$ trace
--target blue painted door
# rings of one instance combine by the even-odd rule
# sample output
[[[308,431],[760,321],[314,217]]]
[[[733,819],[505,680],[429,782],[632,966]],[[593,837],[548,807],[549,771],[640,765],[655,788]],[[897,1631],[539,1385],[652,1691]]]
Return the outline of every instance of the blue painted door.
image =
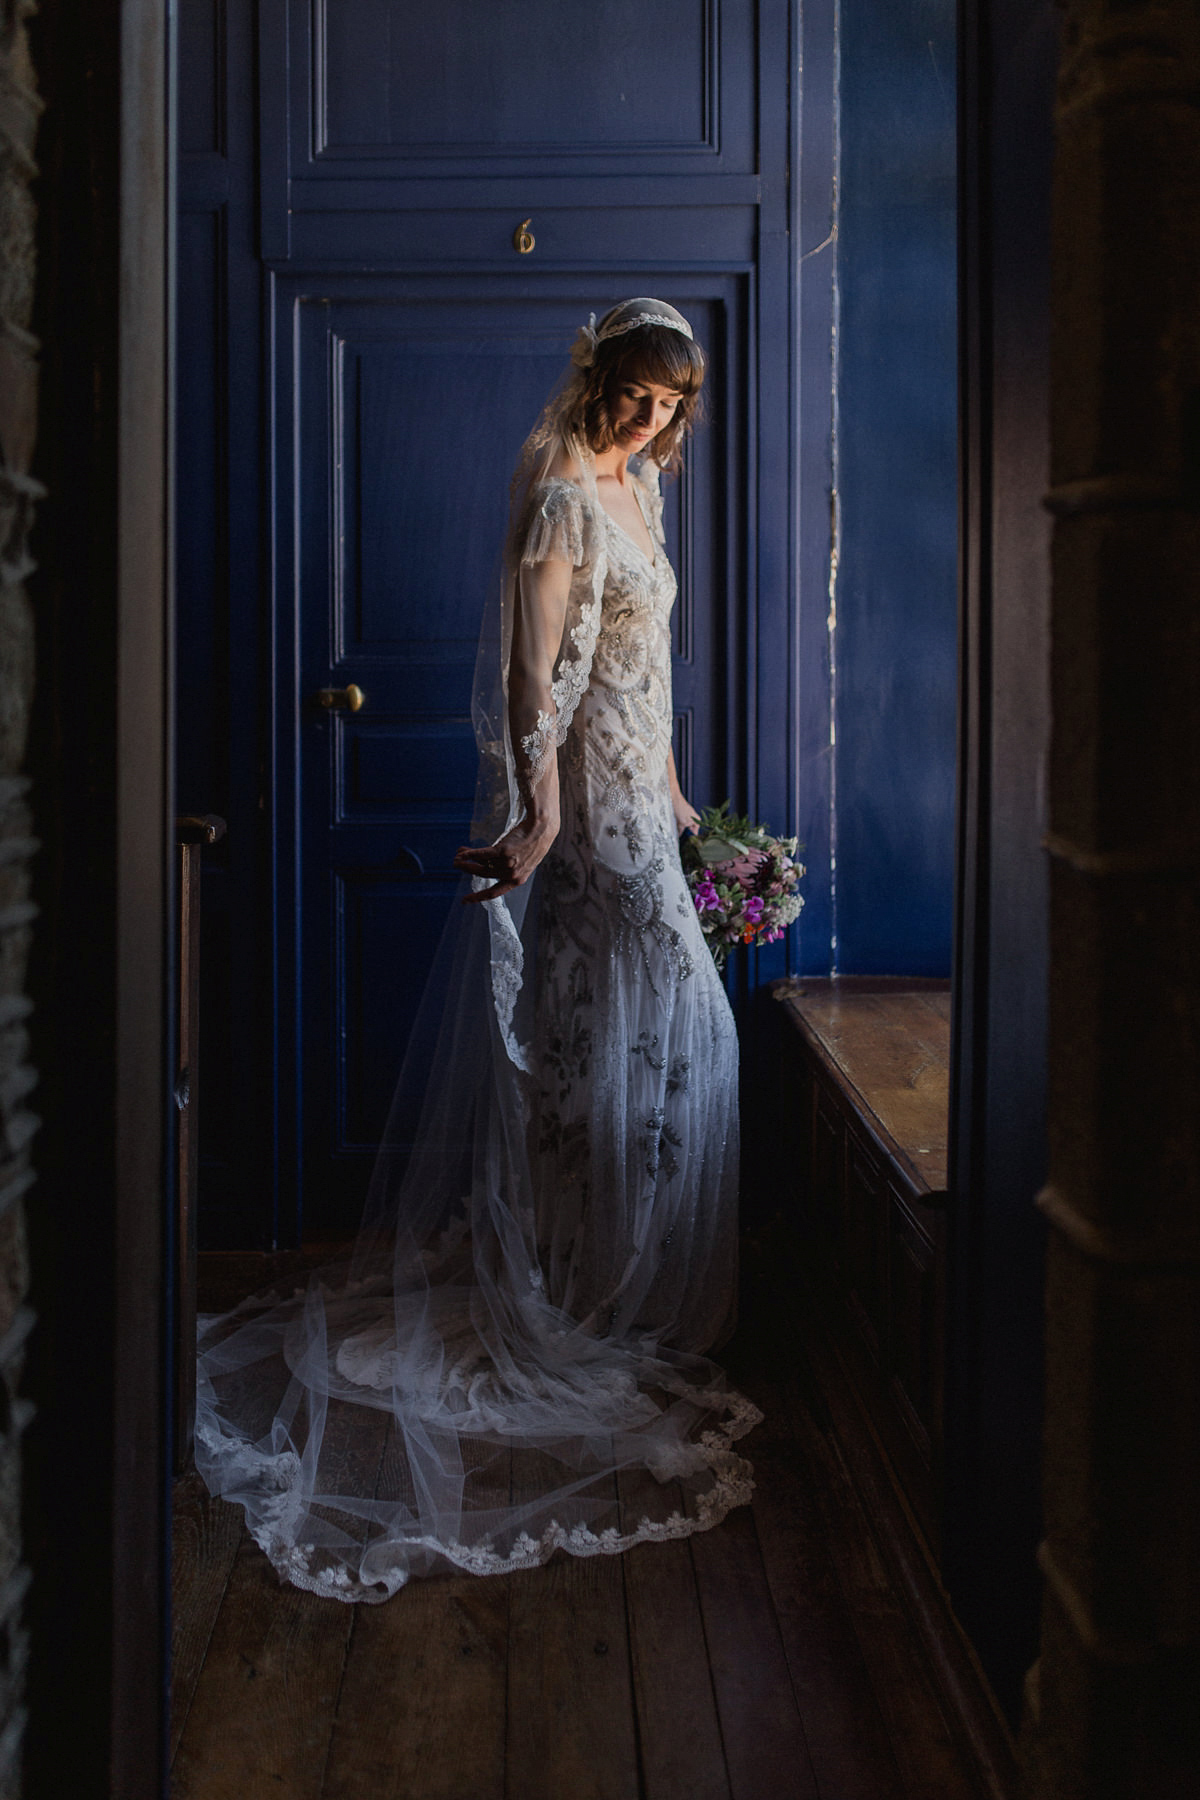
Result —
[[[457,880],[450,859],[468,834],[476,771],[469,701],[480,613],[504,527],[509,477],[521,441],[560,371],[578,318],[581,295],[511,294],[502,283],[440,275],[433,282],[341,276],[328,294],[306,294],[284,279],[295,423],[279,421],[280,468],[286,468],[277,591],[294,599],[280,623],[280,666],[298,669],[297,706],[281,723],[280,765],[295,757],[300,934],[297,941],[296,1075],[310,1218],[337,1223],[343,1193],[359,1197],[420,992]],[[722,566],[728,522],[722,505],[721,428],[698,443],[686,484],[669,492],[667,524],[674,560],[687,576],[675,617],[677,740],[686,779],[708,795],[722,780]],[[700,331],[719,329],[719,302],[701,289],[679,294]],[[326,710],[315,696],[354,684],[366,695],[360,710]]]
[[[254,113],[249,134],[227,109],[214,133],[225,149],[193,164],[196,195],[223,157],[223,263],[206,261],[212,236],[193,230],[198,290],[225,280],[226,370],[240,321],[259,358],[259,387],[227,380],[228,429],[259,446],[227,464],[230,517],[260,494],[261,632],[229,687],[230,707],[270,721],[260,743],[240,747],[230,790],[256,793],[259,845],[240,849],[265,910],[271,986],[244,1003],[270,1015],[272,1080],[263,1119],[246,1106],[247,1136],[226,1161],[270,1170],[270,1224],[265,1188],[227,1206],[226,1242],[337,1232],[353,1225],[426,967],[456,885],[449,859],[467,832],[475,772],[468,703],[478,621],[501,537],[510,467],[582,319],[630,293],[658,293],[686,311],[713,360],[708,420],[667,503],[668,544],[681,580],[676,619],[676,746],[684,784],[697,804],[729,797],[806,836],[819,865],[824,822],[820,653],[812,666],[814,770],[804,777],[796,741],[794,299],[796,188],[790,184],[789,69],[798,59],[795,10],[786,0],[526,0],[517,8],[482,0],[282,0],[217,8],[189,0],[195,45],[220,46],[228,94]],[[316,695],[355,683],[367,697],[360,711],[323,709]],[[782,948],[737,979],[784,972]],[[256,21],[257,95],[248,89],[249,22]],[[513,233],[528,218],[535,247],[522,255]],[[245,301],[251,260],[257,281],[257,313]]]

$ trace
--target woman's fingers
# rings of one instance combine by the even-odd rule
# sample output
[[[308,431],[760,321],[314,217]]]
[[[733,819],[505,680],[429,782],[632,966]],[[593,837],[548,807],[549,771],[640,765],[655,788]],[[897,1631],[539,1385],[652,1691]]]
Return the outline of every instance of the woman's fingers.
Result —
[[[495,866],[492,860],[485,852],[460,849],[455,855],[453,860],[456,867],[468,873],[486,873]]]
[[[511,851],[498,845],[484,848],[463,847],[455,855],[454,864],[462,872],[490,881],[493,885],[464,896],[463,904],[474,904],[503,896],[523,884],[529,871],[521,868]]]
[[[553,840],[554,831],[531,834],[519,826],[505,838],[490,846],[463,846],[454,854],[454,866],[463,873],[491,881],[494,885],[485,890],[463,897],[470,903],[499,897],[524,884],[542,859]]]
[[[497,881],[490,887],[476,891],[463,896],[462,904],[469,905],[497,899],[521,886],[524,878],[513,878],[505,881]]]
[[[511,854],[498,847],[494,846],[484,849],[462,848],[454,856],[454,866],[468,873],[494,878],[501,878],[514,872],[516,864]]]
[[[463,897],[464,904],[473,904],[498,898],[522,885],[528,874],[507,866],[499,867],[485,866],[477,869],[466,871],[491,882],[491,886],[471,892]]]

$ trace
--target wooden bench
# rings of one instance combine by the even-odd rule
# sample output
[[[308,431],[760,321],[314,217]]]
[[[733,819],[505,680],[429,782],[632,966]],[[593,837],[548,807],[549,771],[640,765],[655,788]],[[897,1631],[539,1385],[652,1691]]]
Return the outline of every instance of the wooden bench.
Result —
[[[800,1186],[802,1244],[815,1261],[819,1288],[829,1297],[829,1327],[859,1400],[890,1456],[899,1482],[936,1554],[939,1537],[950,1018],[950,984],[894,978],[843,978],[781,981],[773,989],[787,1022],[782,1060],[783,1114]]]

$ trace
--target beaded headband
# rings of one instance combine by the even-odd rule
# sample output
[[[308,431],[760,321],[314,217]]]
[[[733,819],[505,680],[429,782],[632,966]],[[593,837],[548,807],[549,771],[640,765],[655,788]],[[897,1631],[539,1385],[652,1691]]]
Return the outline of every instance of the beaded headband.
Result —
[[[693,335],[690,325],[679,315],[672,317],[661,312],[639,311],[629,318],[618,320],[603,326],[597,331],[595,313],[590,314],[588,323],[580,327],[570,357],[577,368],[586,370],[592,366],[598,344],[644,325],[656,325],[678,331],[692,341]]]
[[[596,332],[596,341],[600,342],[625,333],[635,328],[648,324],[658,325],[679,331],[692,340],[693,334],[688,322],[680,317],[672,318],[660,313],[639,312],[630,319],[614,323]],[[594,325],[594,314],[590,322]]]

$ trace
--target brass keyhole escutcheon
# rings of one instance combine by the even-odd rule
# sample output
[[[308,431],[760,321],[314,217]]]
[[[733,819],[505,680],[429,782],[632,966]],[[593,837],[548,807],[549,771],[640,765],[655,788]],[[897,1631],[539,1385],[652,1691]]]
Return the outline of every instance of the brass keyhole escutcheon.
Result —
[[[357,713],[363,705],[366,697],[360,687],[353,683],[343,689],[326,688],[318,691],[317,699],[321,706],[330,710],[347,710]]]
[[[535,246],[536,240],[529,228],[531,224],[531,218],[525,218],[517,228],[513,237],[513,245],[519,254],[526,255],[532,252]]]

